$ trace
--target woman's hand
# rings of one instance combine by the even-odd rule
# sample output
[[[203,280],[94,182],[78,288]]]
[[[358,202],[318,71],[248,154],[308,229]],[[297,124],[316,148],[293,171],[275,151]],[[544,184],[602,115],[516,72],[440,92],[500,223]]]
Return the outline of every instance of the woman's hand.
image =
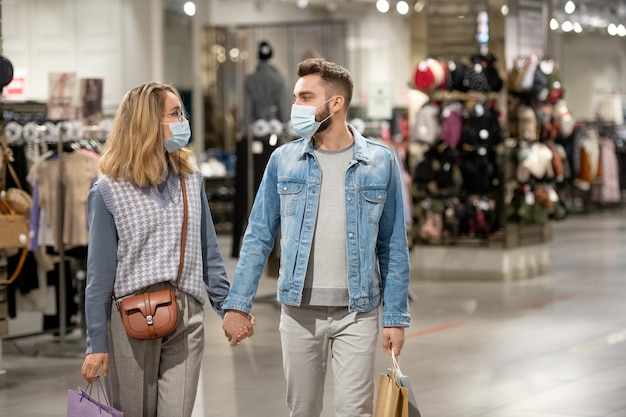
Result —
[[[106,376],[108,372],[108,353],[95,353],[91,354],[87,354],[84,360],[81,370],[82,378],[89,383],[94,383],[97,379],[97,373],[100,367],[102,367],[102,371],[104,376]]]
[[[243,339],[254,336],[254,332],[255,316],[236,310],[228,310],[225,315],[222,324],[223,329],[228,340],[231,346],[238,346]]]

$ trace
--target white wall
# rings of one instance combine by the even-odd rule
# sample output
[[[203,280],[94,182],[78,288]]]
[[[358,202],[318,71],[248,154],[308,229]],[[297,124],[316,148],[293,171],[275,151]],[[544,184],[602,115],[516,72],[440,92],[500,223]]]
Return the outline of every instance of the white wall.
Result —
[[[299,9],[292,3],[275,2],[262,4],[256,1],[246,0],[209,0],[210,6],[206,24],[216,26],[259,26],[289,22],[332,20],[348,20],[354,30],[346,41],[350,58],[349,68],[355,80],[355,92],[353,103],[360,104],[369,84],[375,82],[389,83],[392,89],[394,106],[407,106],[407,86],[411,78],[411,73],[415,63],[410,63],[410,17],[400,16],[394,10],[384,15],[377,12],[373,3],[364,4],[360,3],[338,2],[338,8],[332,12],[324,8],[314,7]],[[284,73],[293,73],[296,68],[278,68]],[[336,42],[344,42],[342,38]]]
[[[24,100],[44,101],[48,98],[48,72],[77,72],[79,77],[104,77],[104,100],[105,112],[113,112],[124,93],[135,85],[152,79],[171,82],[182,88],[193,88],[193,75],[191,45],[191,18],[180,14],[163,14],[162,0],[20,0],[16,2],[3,2],[3,51],[15,67],[27,70]],[[405,105],[406,85],[410,78],[411,66],[409,62],[409,18],[392,13],[381,15],[372,6],[342,6],[332,13],[322,8],[299,9],[292,4],[274,3],[259,6],[255,1],[207,0],[198,10],[205,10],[204,15],[196,17],[206,25],[229,26],[245,26],[304,21],[319,21],[333,19],[350,20],[356,29],[347,41],[351,60],[350,69],[354,76],[356,86],[355,103],[358,103],[369,82],[387,82],[392,84],[395,105]],[[286,68],[281,70],[293,72],[295,68]]]
[[[162,18],[162,0],[21,0],[12,2],[2,2],[3,55],[8,58],[16,69],[24,69],[26,73],[24,100],[46,101],[48,94],[48,72],[76,72],[79,77],[104,78],[103,100],[105,113],[113,113],[123,94],[130,88],[151,79],[160,79],[162,72],[162,24],[157,24]]]
[[[3,52],[17,68],[27,70],[25,99],[43,101],[47,99],[48,72],[77,72],[79,77],[104,77],[104,111],[113,111],[124,93],[133,86],[152,79],[172,82],[182,88],[192,88],[193,82],[190,31],[191,20],[185,16],[167,15],[164,26],[163,0],[21,0],[12,2],[2,2],[3,26]],[[407,86],[416,63],[410,62],[410,20],[393,12],[383,15],[376,12],[372,3],[366,6],[342,2],[334,13],[322,8],[299,9],[292,4],[279,2],[264,4],[249,0],[204,0],[198,18],[202,24],[220,26],[246,26],[334,19],[350,20],[353,29],[347,42],[350,59],[349,68],[353,74],[356,86],[354,102],[359,104],[370,83],[391,83],[394,106],[406,106]],[[626,42],[621,38],[613,38],[600,34],[570,35],[551,35],[550,53],[560,64],[568,105],[575,117],[591,118],[604,93],[614,88],[626,91]],[[280,69],[291,72],[293,68]]]
[[[602,33],[590,33],[578,35],[573,34],[551,35],[551,52],[560,64],[562,81],[565,89],[565,99],[569,109],[573,116],[579,119],[594,119],[595,110],[608,94],[616,90],[626,95],[626,42],[624,38],[608,36]]]

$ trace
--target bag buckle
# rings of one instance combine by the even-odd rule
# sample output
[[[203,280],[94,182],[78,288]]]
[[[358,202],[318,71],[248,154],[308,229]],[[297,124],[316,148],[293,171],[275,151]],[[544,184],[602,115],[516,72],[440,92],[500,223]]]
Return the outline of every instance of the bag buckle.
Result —
[[[146,315],[146,320],[148,325],[152,325],[154,324],[153,321],[153,317],[152,315],[148,315],[147,317]]]

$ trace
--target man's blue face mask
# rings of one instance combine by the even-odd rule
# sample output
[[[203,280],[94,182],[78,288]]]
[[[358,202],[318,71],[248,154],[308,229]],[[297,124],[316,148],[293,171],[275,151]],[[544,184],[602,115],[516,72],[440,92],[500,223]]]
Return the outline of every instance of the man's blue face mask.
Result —
[[[322,123],[334,115],[334,112],[320,122],[315,120],[317,108],[324,105],[333,99],[335,97],[332,97],[321,104],[317,106],[293,104],[291,112],[291,125],[296,135],[305,138],[310,138],[316,133]]]

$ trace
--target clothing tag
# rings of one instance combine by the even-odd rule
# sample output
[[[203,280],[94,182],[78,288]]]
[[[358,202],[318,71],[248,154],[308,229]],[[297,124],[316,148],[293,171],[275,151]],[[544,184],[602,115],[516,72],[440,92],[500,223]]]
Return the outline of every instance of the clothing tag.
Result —
[[[525,204],[528,205],[534,205],[535,203],[535,198],[533,193],[531,192],[526,192],[525,195]]]

